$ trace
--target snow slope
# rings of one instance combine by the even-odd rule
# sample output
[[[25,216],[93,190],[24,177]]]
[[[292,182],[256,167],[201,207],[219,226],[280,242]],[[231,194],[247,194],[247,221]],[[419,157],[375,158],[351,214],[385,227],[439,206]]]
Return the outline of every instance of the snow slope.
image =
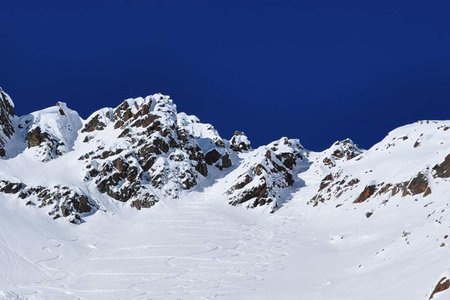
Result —
[[[386,138],[367,150],[361,150],[349,139],[337,142],[322,152],[307,151],[298,140],[283,138],[253,150],[245,133],[237,131],[229,141],[221,137],[211,124],[202,124],[197,117],[179,113],[169,97],[158,94],[144,98],[128,99],[115,108],[104,108],[83,120],[63,103],[22,117],[13,116],[7,120],[14,129],[4,141],[5,156],[0,161],[0,299],[368,299],[430,299],[445,299],[450,296],[446,279],[450,271],[449,240],[450,228],[450,121],[422,121],[395,129]],[[7,105],[14,106],[8,96]]]

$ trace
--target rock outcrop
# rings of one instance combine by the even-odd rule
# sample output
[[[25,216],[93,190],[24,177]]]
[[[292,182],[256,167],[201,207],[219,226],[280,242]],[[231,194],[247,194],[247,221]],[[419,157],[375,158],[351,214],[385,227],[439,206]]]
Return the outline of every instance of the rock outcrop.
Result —
[[[9,95],[0,88],[0,157],[6,156],[6,152],[5,148],[7,141],[11,138],[15,131],[14,124],[14,120],[15,114],[14,105]]]
[[[285,137],[266,146],[263,146],[255,150],[253,155],[248,156],[241,164],[235,172],[236,176],[234,183],[226,192],[232,205],[244,204],[250,208],[270,204],[275,210],[278,206],[277,202],[281,196],[281,192],[286,188],[293,185],[295,180],[294,175],[294,168],[303,158],[304,149],[301,145],[298,140],[290,140]]]
[[[420,122],[393,131],[382,141],[365,152],[349,139],[335,142],[330,148],[318,153],[305,150],[298,140],[283,138],[253,150],[250,141],[244,132],[236,131],[230,140],[223,139],[212,125],[203,123],[195,116],[179,112],[170,97],[160,94],[126,100],[116,107],[100,109],[85,120],[61,101],[52,107],[19,117],[15,116],[13,103],[5,92],[0,91],[0,154],[3,158],[0,162],[1,193],[27,199],[30,204],[53,208],[48,212],[54,217],[64,217],[76,223],[84,216],[95,211],[99,205],[111,201],[117,205],[121,203],[139,209],[149,208],[161,201],[169,201],[193,190],[199,191],[220,181],[220,197],[232,205],[253,208],[264,206],[274,211],[297,189],[308,180],[308,203],[314,206],[335,200],[334,206],[339,207],[345,204],[362,207],[376,203],[385,203],[395,196],[415,200],[439,193],[439,188],[450,176],[450,155],[445,143],[449,140],[450,126],[444,122]],[[42,169],[43,176],[50,176],[52,184],[47,184],[45,179],[38,178]],[[25,172],[33,174],[23,174],[15,169],[28,164]],[[434,156],[428,161],[431,152]]]
[[[85,181],[94,181],[99,191],[119,201],[126,202],[130,201],[134,207],[139,208],[150,207],[162,198],[176,198],[181,191],[193,188],[208,174],[208,165],[223,169],[231,167],[230,150],[226,148],[224,142],[212,125],[202,123],[194,116],[189,116],[183,113],[177,114],[176,107],[170,98],[159,94],[144,98],[128,99],[114,109],[108,110],[101,110],[90,117],[82,130],[83,140],[87,144],[96,146],[93,150],[80,157],[86,164],[86,172]]]
[[[322,159],[322,163],[330,168],[334,167],[338,161],[345,161],[350,160],[360,155],[362,151],[351,139],[346,139],[341,141],[336,141],[330,148],[323,152]]]
[[[72,223],[79,224],[83,221],[82,216],[94,213],[98,207],[95,202],[79,191],[77,189],[58,185],[49,187],[39,186],[28,186],[21,182],[13,182],[5,180],[0,180],[0,193],[16,195],[19,199],[26,201],[26,205],[39,206],[40,208],[49,207],[48,214],[55,219],[62,217],[66,218]]]
[[[250,141],[244,132],[236,130],[234,134],[230,140],[230,148],[235,151],[238,152],[242,152],[247,151],[251,149],[251,145]]]
[[[433,297],[437,294],[447,290],[450,288],[450,279],[444,277],[439,280],[434,289],[429,298],[429,299],[433,299]]]
[[[434,166],[433,169],[435,172],[435,177],[444,178],[449,178],[450,176],[450,154],[448,154],[443,162]]]

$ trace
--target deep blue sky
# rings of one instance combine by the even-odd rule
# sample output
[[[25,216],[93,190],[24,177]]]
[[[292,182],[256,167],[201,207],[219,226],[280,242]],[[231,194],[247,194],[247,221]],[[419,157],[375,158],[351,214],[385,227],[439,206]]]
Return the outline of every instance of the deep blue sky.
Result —
[[[450,119],[450,1],[326,1],[187,1],[70,1],[24,0],[20,1],[2,1],[0,9],[0,85],[14,98],[19,115],[54,104],[58,100],[62,100],[85,117],[95,110],[107,106],[116,106],[125,98],[160,92],[171,95],[181,111],[197,115],[202,121],[211,123],[228,139],[235,129],[244,130],[256,146],[286,135],[299,139],[308,148],[317,150],[327,147],[335,140],[349,137],[362,146],[369,147],[395,127],[421,119]]]

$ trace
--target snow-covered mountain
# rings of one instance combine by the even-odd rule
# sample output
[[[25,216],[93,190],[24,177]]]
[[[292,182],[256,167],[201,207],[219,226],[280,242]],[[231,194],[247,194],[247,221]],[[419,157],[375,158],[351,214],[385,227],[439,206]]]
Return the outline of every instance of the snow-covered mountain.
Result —
[[[298,140],[285,137],[254,149],[244,132],[236,131],[230,139],[222,138],[211,124],[201,123],[198,118],[178,111],[170,97],[158,94],[143,98],[127,99],[116,107],[100,109],[84,120],[64,103],[22,116],[15,115],[13,102],[6,92],[0,91],[0,219],[1,233],[0,298],[115,298],[119,297],[182,298],[261,298],[273,296],[282,299],[433,299],[450,297],[450,259],[448,255],[450,227],[450,121],[422,121],[395,129],[386,138],[367,150],[360,149],[351,139],[338,141],[322,152],[308,151]],[[113,273],[108,273],[105,262],[95,265],[107,257],[120,263]],[[166,278],[162,288],[156,289],[151,278]],[[146,261],[151,257],[165,263],[165,267]],[[88,273],[72,264],[76,261],[90,269]],[[145,261],[143,265],[128,262],[132,258]],[[186,244],[192,244],[192,251],[183,250]],[[198,277],[191,277],[186,274],[188,270]],[[126,228],[138,234],[135,238]],[[92,278],[101,281],[88,284]],[[160,252],[155,244],[163,244]],[[203,278],[212,280],[211,286]]]

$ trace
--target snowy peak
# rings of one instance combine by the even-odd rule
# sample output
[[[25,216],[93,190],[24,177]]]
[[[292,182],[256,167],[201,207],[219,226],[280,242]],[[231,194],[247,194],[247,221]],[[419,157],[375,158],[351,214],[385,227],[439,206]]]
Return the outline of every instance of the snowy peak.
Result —
[[[1,91],[0,113],[1,119],[1,142],[4,158],[0,162],[0,179],[4,180],[1,192],[40,206],[52,208],[47,212],[55,218],[63,217],[73,222],[82,222],[84,217],[95,212],[99,208],[104,210],[122,203],[139,209],[152,207],[161,201],[170,201],[193,192],[212,189],[231,205],[273,211],[279,209],[294,193],[304,193],[313,206],[329,203],[339,206],[355,205],[387,197],[429,197],[441,191],[450,175],[449,158],[450,123],[446,121],[424,121],[398,128],[369,150],[362,150],[350,139],[335,142],[330,148],[318,153],[305,150],[298,140],[284,137],[267,145],[252,149],[250,140],[244,132],[236,131],[229,141],[222,138],[213,125],[201,122],[196,116],[180,112],[170,97],[160,94],[126,99],[116,107],[99,109],[84,121],[62,101],[53,106],[21,117],[14,116],[14,107],[8,95]],[[52,184],[45,185],[31,174],[22,174],[16,170],[17,165],[28,165],[33,173],[38,169],[52,178]],[[309,180],[308,193],[301,189]]]
[[[76,111],[70,110],[64,102],[58,102],[55,106],[42,110],[34,112],[26,116],[20,118],[18,122],[19,131],[21,131],[25,138],[27,146],[27,151],[36,157],[41,161],[48,161],[60,156],[73,150],[74,143],[82,126],[82,120]]]
[[[333,168],[334,167],[341,162],[350,160],[360,155],[363,151],[350,139],[346,139],[341,141],[337,141],[328,149],[322,152],[322,156],[321,161],[323,164],[329,168]]]
[[[230,148],[237,152],[242,152],[247,151],[251,149],[251,143],[249,139],[246,134],[242,131],[235,130],[234,134],[230,140]]]
[[[397,128],[368,150],[361,149],[350,139],[338,141],[322,152],[307,151],[297,139],[282,138],[253,149],[247,134],[237,130],[229,140],[221,137],[213,125],[201,122],[196,116],[180,112],[169,96],[159,94],[125,100],[117,106],[98,110],[85,120],[63,103],[19,117],[14,115],[14,105],[7,94],[0,90],[0,224],[0,253],[0,283],[12,291],[0,291],[0,296],[16,299],[33,295],[61,298],[70,296],[110,298],[135,296],[191,298],[253,298],[257,290],[268,298],[340,299],[442,299],[450,294],[449,244],[450,230],[450,121],[422,121]],[[99,290],[97,286],[80,284],[80,278],[88,278],[87,282],[114,282]],[[266,287],[260,281],[274,283]],[[162,273],[165,287],[160,287]],[[226,287],[218,292],[213,287]]]

